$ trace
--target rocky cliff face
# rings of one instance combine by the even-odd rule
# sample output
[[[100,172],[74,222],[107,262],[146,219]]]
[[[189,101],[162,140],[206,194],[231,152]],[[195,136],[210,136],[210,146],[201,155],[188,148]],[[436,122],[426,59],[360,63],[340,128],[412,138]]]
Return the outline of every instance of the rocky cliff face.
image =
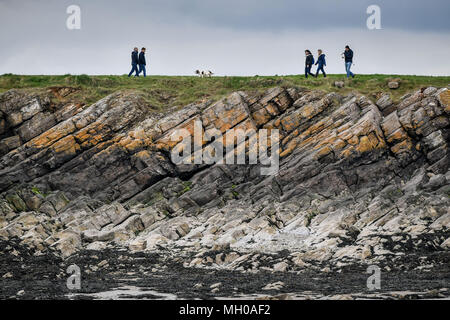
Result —
[[[71,89],[62,89],[33,96],[15,89],[0,95],[0,237],[7,240],[14,239],[38,252],[53,248],[65,259],[81,250],[125,247],[132,251],[171,252],[181,257],[185,267],[255,270],[297,271],[310,268],[337,268],[352,264],[385,264],[401,268],[424,268],[448,264],[450,212],[450,117],[449,90],[430,87],[404,96],[399,103],[393,103],[387,93],[375,103],[357,94],[345,96],[295,88],[274,88],[257,97],[239,91],[216,103],[209,102],[161,112],[153,111],[138,94],[119,92],[88,106],[73,104],[54,105],[46,95],[70,95]],[[261,176],[259,165],[174,165],[169,152],[178,144],[169,138],[180,127],[192,132],[194,121],[201,121],[203,131],[217,129],[224,133],[231,128],[278,129],[280,133],[280,170],[276,176]]]

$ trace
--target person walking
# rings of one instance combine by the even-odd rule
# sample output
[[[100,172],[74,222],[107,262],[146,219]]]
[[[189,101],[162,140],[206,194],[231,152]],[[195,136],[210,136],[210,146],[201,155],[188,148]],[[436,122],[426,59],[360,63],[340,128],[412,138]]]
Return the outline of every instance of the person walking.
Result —
[[[138,55],[138,49],[139,48],[135,47],[131,54],[131,58],[132,62],[131,61],[132,67],[132,69],[129,74],[128,77],[132,77],[130,76],[134,73],[133,72],[137,73],[134,75],[137,77],[139,77],[139,73],[138,66],[139,62]]]
[[[347,45],[343,54],[343,58],[345,59],[345,64],[347,76],[348,79],[351,76],[353,79],[355,76],[351,71],[351,67],[353,63],[353,59],[354,53],[350,48],[348,45]]]
[[[324,66],[326,66],[326,64],[325,55],[321,49],[319,49],[318,52],[318,58],[316,63],[314,64],[318,66],[315,77],[316,76],[317,78],[319,74],[319,71],[323,71],[322,72],[325,78],[326,76],[326,74],[324,70]]]
[[[143,72],[143,76],[146,77],[146,60],[145,56],[146,48],[142,48],[140,53],[139,54],[138,60],[139,66],[139,75],[142,71]]]
[[[305,78],[308,78],[308,74],[314,77],[316,76],[312,73],[311,74],[311,69],[314,64],[314,58],[310,50],[305,50],[306,59],[305,64]]]

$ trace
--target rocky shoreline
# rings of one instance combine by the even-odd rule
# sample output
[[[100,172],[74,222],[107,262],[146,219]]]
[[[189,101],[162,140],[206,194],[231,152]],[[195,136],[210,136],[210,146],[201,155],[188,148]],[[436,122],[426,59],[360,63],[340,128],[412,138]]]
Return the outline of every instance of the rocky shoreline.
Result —
[[[386,92],[373,100],[356,93],[344,96],[299,88],[273,88],[262,94],[235,93],[217,102],[211,101],[160,112],[148,106],[140,96],[132,92],[117,92],[89,106],[67,102],[73,89],[61,88],[34,94],[14,89],[0,95],[0,266],[1,298],[37,299],[139,298],[276,298],[280,299],[383,298],[389,299],[448,298],[450,270],[449,256],[450,196],[450,101],[448,89],[428,87],[408,94],[395,103]],[[280,134],[280,170],[276,176],[260,175],[261,165],[178,165],[171,162],[170,153],[182,141],[172,141],[173,132],[182,129],[192,133],[196,121],[204,132],[217,130],[225,134],[230,129],[278,129]],[[74,293],[66,288],[66,268],[73,264],[79,265],[84,279],[82,289]],[[368,265],[376,265],[381,271],[382,287],[376,292],[367,291]],[[211,145],[203,141],[203,150]]]
[[[225,270],[216,265],[205,268],[183,267],[183,259],[168,256],[164,251],[132,253],[128,250],[113,248],[100,251],[82,251],[66,260],[51,252],[36,256],[17,242],[12,241],[6,242],[2,241],[0,245],[2,250],[0,274],[10,274],[2,277],[1,299],[231,299],[425,299],[449,299],[450,291],[447,286],[450,280],[450,274],[448,270],[449,253],[436,253],[421,257],[413,256],[382,265],[382,290],[371,291],[367,287],[367,265],[357,264],[340,268],[332,267],[326,270],[324,265],[311,268],[300,268],[286,272],[248,269],[243,271]],[[75,264],[81,268],[81,290],[69,290],[66,284],[70,274],[66,273],[67,267]],[[422,268],[417,264],[419,260],[427,260],[429,267]],[[285,259],[279,255],[266,260]]]

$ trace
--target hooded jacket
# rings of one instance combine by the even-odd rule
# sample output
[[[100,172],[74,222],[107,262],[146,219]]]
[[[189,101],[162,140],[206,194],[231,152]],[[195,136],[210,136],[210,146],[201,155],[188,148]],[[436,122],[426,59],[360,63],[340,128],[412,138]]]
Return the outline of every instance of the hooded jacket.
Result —
[[[326,66],[325,54],[322,53],[318,58],[317,63],[316,61],[315,65],[319,65],[319,68],[323,66]]]
[[[132,51],[131,56],[132,61],[132,65],[137,65],[139,62],[138,56],[138,52],[134,51]]]

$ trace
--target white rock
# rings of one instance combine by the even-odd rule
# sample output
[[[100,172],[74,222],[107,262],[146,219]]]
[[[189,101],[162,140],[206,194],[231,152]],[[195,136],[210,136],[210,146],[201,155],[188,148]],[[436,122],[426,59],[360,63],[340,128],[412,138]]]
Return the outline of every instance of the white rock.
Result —
[[[388,87],[391,89],[398,89],[400,85],[399,83],[395,81],[392,81],[388,83]]]
[[[129,243],[129,249],[133,251],[144,251],[147,247],[147,241],[143,239],[135,239]]]
[[[284,282],[278,281],[280,282],[276,282],[268,284],[261,289],[263,290],[279,290],[284,287]]]
[[[280,262],[276,264],[273,267],[273,271],[278,272],[283,272],[287,270],[288,266],[289,265],[285,262]]]
[[[210,289],[214,289],[219,287],[223,284],[220,282],[216,283],[215,283],[210,286]]]

